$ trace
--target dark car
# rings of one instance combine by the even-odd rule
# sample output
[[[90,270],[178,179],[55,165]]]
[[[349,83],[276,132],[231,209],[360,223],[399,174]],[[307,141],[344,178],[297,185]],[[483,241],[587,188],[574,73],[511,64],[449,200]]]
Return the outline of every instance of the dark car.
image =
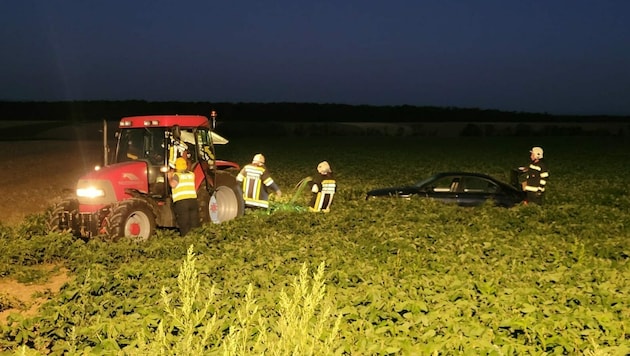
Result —
[[[395,197],[400,198],[423,197],[435,199],[443,202],[456,204],[460,206],[480,206],[490,199],[496,206],[511,207],[522,202],[525,198],[525,193],[520,189],[514,186],[500,181],[486,174],[466,172],[446,172],[436,174],[411,186],[395,187],[376,189],[367,192],[366,199],[381,197]]]

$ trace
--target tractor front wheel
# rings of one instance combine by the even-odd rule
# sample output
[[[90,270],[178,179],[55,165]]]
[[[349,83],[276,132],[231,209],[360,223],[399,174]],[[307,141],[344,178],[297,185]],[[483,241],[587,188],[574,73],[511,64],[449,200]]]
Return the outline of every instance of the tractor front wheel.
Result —
[[[109,215],[106,219],[104,226],[107,238],[111,240],[115,241],[123,237],[131,239],[136,242],[142,242],[147,240],[156,231],[156,218],[151,208],[146,202],[141,199],[132,198],[120,202],[113,206]]]

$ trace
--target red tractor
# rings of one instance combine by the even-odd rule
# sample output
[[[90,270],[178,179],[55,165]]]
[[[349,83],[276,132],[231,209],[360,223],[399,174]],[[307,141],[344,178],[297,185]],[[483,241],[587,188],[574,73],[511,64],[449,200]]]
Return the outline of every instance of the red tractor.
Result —
[[[54,207],[49,218],[49,226],[52,231],[71,231],[73,235],[86,240],[96,236],[102,236],[110,240],[116,240],[123,237],[142,242],[153,235],[157,227],[176,228],[171,191],[167,178],[168,171],[173,168],[176,157],[184,157],[189,161],[189,169],[195,173],[201,224],[209,222],[219,223],[244,215],[244,203],[231,170],[240,168],[236,163],[216,160],[213,140],[223,138],[214,133],[214,111],[211,123],[205,116],[187,115],[160,115],[125,117],[120,120],[116,136],[116,148],[109,163],[106,124],[104,130],[105,165],[79,179],[75,191]]]

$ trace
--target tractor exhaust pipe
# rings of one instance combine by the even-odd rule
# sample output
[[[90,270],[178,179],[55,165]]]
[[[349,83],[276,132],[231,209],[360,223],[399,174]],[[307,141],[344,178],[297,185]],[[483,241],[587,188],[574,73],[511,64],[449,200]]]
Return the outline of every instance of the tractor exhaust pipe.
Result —
[[[103,119],[103,156],[103,166],[107,166],[108,164],[108,157],[109,149],[108,144],[107,121]]]

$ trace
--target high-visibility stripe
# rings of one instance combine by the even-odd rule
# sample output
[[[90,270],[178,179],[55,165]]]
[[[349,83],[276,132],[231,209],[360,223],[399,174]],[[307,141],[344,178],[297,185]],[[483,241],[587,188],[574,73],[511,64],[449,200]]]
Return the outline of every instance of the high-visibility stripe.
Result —
[[[535,192],[544,192],[545,190],[545,188],[541,186],[542,187],[530,186],[526,186],[525,189],[526,191]]]
[[[263,208],[268,208],[269,206],[269,202],[265,200],[258,200],[254,199],[244,198],[245,202],[245,203],[247,206],[251,206]]]
[[[333,180],[324,180],[322,183],[322,192],[328,194],[334,194],[336,189],[336,182]]]
[[[174,173],[178,178],[178,183],[176,187],[172,189],[173,197],[173,203],[184,199],[196,199],[197,197],[194,179],[194,173],[190,172],[184,172],[186,173],[179,172]]]

